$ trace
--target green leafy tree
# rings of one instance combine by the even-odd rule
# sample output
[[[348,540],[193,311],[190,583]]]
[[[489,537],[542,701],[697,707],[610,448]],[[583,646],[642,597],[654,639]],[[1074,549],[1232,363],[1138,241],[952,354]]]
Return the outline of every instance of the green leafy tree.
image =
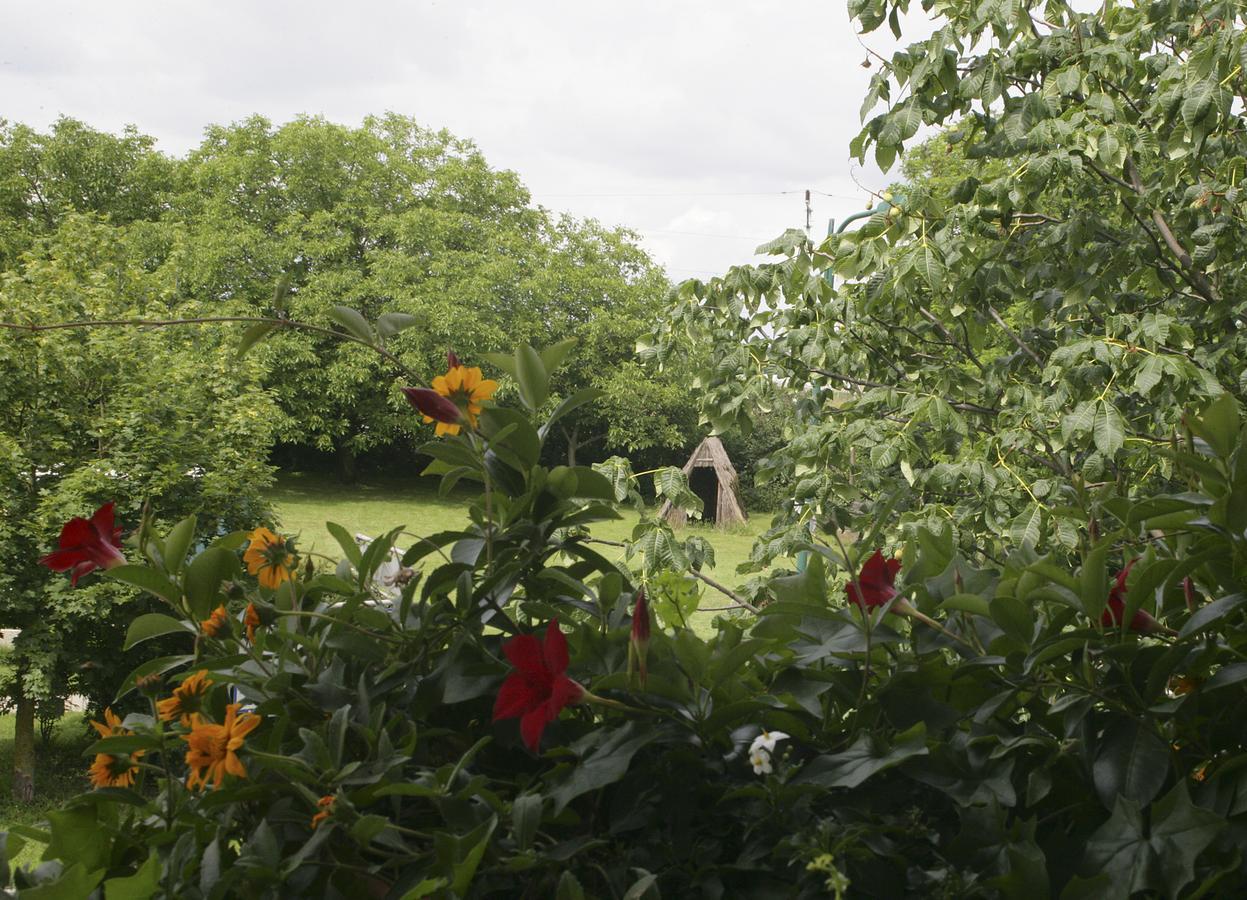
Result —
[[[697,383],[709,418],[722,428],[747,421],[753,408],[795,394],[802,427],[778,464],[796,476],[797,499],[828,528],[864,522],[900,491],[900,523],[951,527],[968,548],[995,556],[1023,544],[1074,550],[1103,515],[1100,497],[1110,487],[1129,490],[1164,484],[1172,469],[1161,451],[1182,431],[1181,410],[1205,404],[1223,391],[1243,394],[1242,221],[1239,181],[1247,158],[1239,93],[1244,90],[1242,12],[1231,3],[1111,4],[1083,13],[1069,3],[940,3],[931,36],[878,62],[863,110],[869,116],[851,151],[888,168],[926,125],[950,131],[921,148],[903,195],[881,206],[859,229],[815,245],[793,232],[767,246],[781,261],[681,285],[658,358],[676,357],[676,342],[691,338],[717,348]],[[911,4],[854,0],[849,12],[865,32],[898,19]],[[941,145],[954,148],[944,166],[934,161]]]
[[[237,363],[216,332],[129,330],[27,332],[0,330],[0,484],[0,626],[21,629],[11,658],[17,714],[14,792],[26,800],[33,792],[33,724],[36,705],[79,691],[98,703],[108,699],[136,657],[114,650],[129,620],[151,605],[126,587],[92,582],[71,591],[68,579],[37,564],[54,547],[62,524],[112,499],[128,532],[137,528],[144,503],[157,504],[161,516],[198,513],[202,536],[254,525],[268,516],[262,493],[271,480],[267,461],[276,407],[259,382],[260,366]],[[21,266],[0,276],[0,321],[36,327],[62,321],[122,319],[158,310],[171,291],[161,275],[144,270],[128,229],[87,216],[71,214],[24,255]]]
[[[273,284],[285,274],[291,287],[281,314],[324,327],[336,327],[333,306],[346,305],[372,321],[389,312],[415,317],[419,325],[392,338],[390,349],[406,368],[426,380],[444,369],[448,348],[469,362],[516,339],[543,345],[579,337],[577,384],[605,380],[630,363],[633,344],[658,314],[667,281],[629,235],[532,208],[528,192],[514,173],[492,169],[471,142],[421,127],[409,118],[387,114],[353,129],[306,117],[276,128],[258,116],[228,127],[214,127],[179,170],[179,185],[166,218],[182,225],[165,258],[183,295],[236,314],[270,310]],[[414,435],[399,394],[375,389],[398,375],[395,365],[359,346],[305,333],[286,333],[259,348],[282,410],[279,439],[337,455],[343,476],[354,477],[359,455],[409,445]],[[568,445],[589,438],[578,432],[628,428],[629,408],[605,423],[570,425]]]

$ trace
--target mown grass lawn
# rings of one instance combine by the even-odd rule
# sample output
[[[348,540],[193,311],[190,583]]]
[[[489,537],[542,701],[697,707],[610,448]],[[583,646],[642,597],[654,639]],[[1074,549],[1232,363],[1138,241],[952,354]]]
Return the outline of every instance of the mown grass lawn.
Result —
[[[14,825],[42,827],[48,813],[61,807],[66,800],[91,788],[86,774],[91,760],[83,752],[95,740],[88,732],[82,713],[69,713],[58,723],[49,742],[45,744],[39,736],[36,740],[35,801],[31,804],[19,804],[12,799],[14,718],[12,714],[0,715],[0,831],[7,831]],[[38,863],[43,851],[43,845],[29,841],[19,854],[9,859],[10,866],[32,866]]]
[[[401,524],[417,535],[462,527],[466,521],[467,494],[438,497],[436,478],[372,479],[348,486],[322,475],[282,473],[272,494],[285,533],[297,535],[301,551],[337,559],[342,555],[336,542],[323,525],[328,519],[344,526],[351,534],[360,533],[375,536]],[[706,574],[732,588],[743,579],[735,574],[737,566],[748,559],[755,538],[769,527],[771,516],[767,513],[753,514],[746,525],[723,530],[711,526],[689,525],[689,532],[705,536],[715,548],[716,566]],[[640,517],[629,510],[621,520],[600,523],[591,528],[595,537],[617,541],[627,540]],[[708,587],[701,603],[704,608],[722,607],[731,601]],[[714,613],[702,613],[692,624],[700,631],[707,629]],[[597,546],[609,558],[623,558],[622,550],[606,546]],[[400,546],[406,546],[409,541],[400,539]]]

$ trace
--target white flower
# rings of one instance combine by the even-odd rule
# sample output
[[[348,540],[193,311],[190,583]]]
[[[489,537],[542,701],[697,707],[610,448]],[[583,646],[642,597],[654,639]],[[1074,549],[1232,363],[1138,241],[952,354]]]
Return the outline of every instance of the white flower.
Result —
[[[764,750],[768,754],[773,752],[778,741],[789,738],[789,735],[781,731],[771,731],[769,732],[764,729],[753,741],[750,749],[751,755],[760,750]]]
[[[773,771],[769,752],[759,747],[754,747],[750,753],[750,762],[753,767],[754,773],[760,775],[769,774]]]

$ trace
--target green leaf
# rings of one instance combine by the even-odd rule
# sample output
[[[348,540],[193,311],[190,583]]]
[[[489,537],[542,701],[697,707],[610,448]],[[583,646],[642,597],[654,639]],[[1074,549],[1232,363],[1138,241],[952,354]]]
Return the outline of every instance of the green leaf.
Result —
[[[543,405],[548,396],[548,386],[549,376],[539,354],[532,348],[526,345],[517,349],[515,360],[516,374],[522,401],[529,410],[536,411]]]
[[[1119,795],[1141,805],[1149,804],[1160,791],[1169,773],[1169,747],[1145,723],[1124,717],[1114,719],[1106,730],[1092,769],[1093,782],[1102,802],[1111,811]]]
[[[1095,448],[1105,456],[1111,459],[1124,444],[1125,430],[1125,422],[1116,407],[1105,399],[1097,403],[1092,431]]]
[[[1228,459],[1236,446],[1240,428],[1240,419],[1237,403],[1231,394],[1223,393],[1209,405],[1202,415],[1188,418],[1188,425],[1194,433],[1205,440],[1217,455],[1224,459]]]
[[[1032,503],[1011,522],[1009,531],[1011,540],[1018,545],[1027,544],[1032,547],[1037,546],[1042,536],[1042,528],[1044,512],[1042,506],[1037,503]]]
[[[1196,634],[1219,622],[1236,611],[1247,601],[1247,594],[1235,593],[1218,599],[1198,609],[1183,626],[1179,633],[1179,638],[1185,638]]]
[[[223,602],[220,592],[221,584],[228,579],[240,577],[241,569],[237,555],[222,548],[208,548],[196,556],[187,567],[184,578],[187,599],[192,615],[201,620],[206,619],[215,608]]]
[[[362,556],[361,551],[356,541],[344,527],[334,522],[326,522],[325,527],[338,543],[344,554],[354,567],[358,568]]]
[[[193,660],[193,655],[180,654],[148,660],[133,669],[121,684],[115,697],[114,702],[122,698],[135,688],[138,678],[155,674],[161,674]]]
[[[244,333],[236,350],[236,356],[241,359],[256,345],[278,327],[274,324],[261,322],[251,325]]]
[[[182,567],[187,552],[195,535],[196,517],[192,515],[184,519],[173,527],[165,539],[164,546],[164,563],[167,571],[171,574],[176,574]]]
[[[106,570],[106,576],[133,585],[149,592],[165,600],[171,604],[176,605],[181,596],[181,591],[175,584],[162,574],[149,567],[129,564]]]
[[[327,313],[328,317],[343,328],[347,332],[362,341],[370,345],[376,344],[376,337],[372,328],[362,314],[352,308],[340,305],[335,305]]]
[[[77,864],[87,871],[103,869],[107,864],[111,842],[109,834],[99,821],[95,807],[81,807],[77,808],[54,811],[47,814],[52,836],[52,840],[45,850],[45,859],[59,859],[67,865]],[[103,877],[101,872],[95,883]]]
[[[539,794],[526,794],[518,797],[513,801],[511,811],[513,832],[517,847],[520,852],[524,852],[531,846],[541,822],[544,800]]]
[[[539,355],[546,373],[551,375],[560,367],[570,351],[574,348],[577,342],[577,338],[567,338],[539,351]]]
[[[851,746],[841,753],[820,756],[807,763],[794,780],[799,783],[810,783],[828,787],[854,788],[876,774],[891,768],[911,758],[928,755],[925,723],[919,722],[911,728],[897,735],[890,748],[880,749],[877,739],[871,734],[861,733]]]
[[[123,649],[128,650],[137,644],[149,639],[167,634],[182,632],[194,634],[190,625],[183,621],[164,614],[156,613],[149,613],[140,616],[132,621],[128,629]]]
[[[88,900],[106,873],[104,867],[89,872],[80,862],[67,867],[56,880],[42,883],[36,886],[23,889],[20,894],[23,900]],[[51,847],[44,854],[50,858]]]
[[[623,895],[622,900],[640,900],[657,884],[657,875],[647,872],[644,873],[637,881],[633,883]]]
[[[134,875],[127,875],[122,878],[111,878],[104,882],[104,900],[151,900],[160,886],[160,855],[153,853],[143,862]]]
[[[631,722],[609,733],[595,752],[580,761],[570,772],[569,776],[550,792],[556,816],[575,798],[615,782],[623,777],[635,753],[658,737],[660,732],[652,727],[646,727],[636,722]]]
[[[596,388],[584,388],[562,400],[539,430],[539,434],[543,441],[551,426],[564,416],[578,408],[606,396],[606,392]]]
[[[404,330],[420,323],[420,318],[411,314],[400,312],[390,312],[380,315],[374,323],[378,334],[384,339],[388,339]]]
[[[1182,104],[1181,111],[1182,118],[1188,129],[1194,129],[1211,109],[1217,92],[1217,83],[1211,79],[1207,79],[1187,88]]]
[[[570,870],[564,870],[560,877],[556,889],[555,900],[585,900],[585,894],[583,888],[578,880]]]
[[[988,601],[982,597],[974,594],[958,593],[942,601],[939,608],[943,610],[947,610],[967,612],[985,617],[990,617]]]
[[[1098,621],[1107,601],[1108,589],[1107,555],[1112,541],[1105,539],[1086,553],[1080,575],[1080,594],[1083,610],[1089,618]]]
[[[1110,880],[1101,896],[1107,900],[1124,900],[1141,891],[1163,892],[1167,896],[1176,897],[1193,878],[1195,860],[1225,825],[1225,820],[1213,812],[1191,804],[1185,782],[1180,781],[1168,794],[1151,808],[1149,828],[1139,804],[1125,797],[1118,797],[1111,818],[1089,837],[1079,872],[1085,876],[1108,874]]]

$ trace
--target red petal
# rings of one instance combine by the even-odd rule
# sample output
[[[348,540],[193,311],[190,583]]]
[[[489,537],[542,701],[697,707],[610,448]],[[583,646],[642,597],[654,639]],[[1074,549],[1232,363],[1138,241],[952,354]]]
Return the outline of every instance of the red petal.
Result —
[[[541,644],[536,637],[530,634],[516,636],[508,640],[503,646],[503,651],[508,660],[521,672],[535,680],[548,682],[550,677],[544,662]]]
[[[552,687],[552,691],[546,706],[551,719],[556,718],[560,711],[567,706],[578,703],[585,696],[585,690],[576,680],[563,676],[556,679]]]
[[[512,673],[503,683],[497,696],[493,712],[493,721],[520,716],[541,704],[545,697],[533,688],[530,682],[520,673]]]
[[[539,749],[541,737],[544,729],[550,720],[548,714],[546,705],[543,704],[523,715],[520,727],[522,739],[532,752],[537,753]]]
[[[54,571],[63,572],[87,560],[87,556],[80,548],[73,548],[57,550],[42,557],[39,562]]]
[[[91,523],[102,540],[110,541],[116,530],[114,522],[114,503],[111,501],[98,508],[92,516]]]
[[[568,646],[565,637],[559,628],[557,619],[552,619],[547,628],[544,649],[545,664],[550,674],[555,675],[562,675],[566,670],[569,664]]]
[[[63,527],[59,539],[59,547],[63,549],[80,546],[92,540],[95,534],[92,525],[87,520],[80,517],[72,517]]]

